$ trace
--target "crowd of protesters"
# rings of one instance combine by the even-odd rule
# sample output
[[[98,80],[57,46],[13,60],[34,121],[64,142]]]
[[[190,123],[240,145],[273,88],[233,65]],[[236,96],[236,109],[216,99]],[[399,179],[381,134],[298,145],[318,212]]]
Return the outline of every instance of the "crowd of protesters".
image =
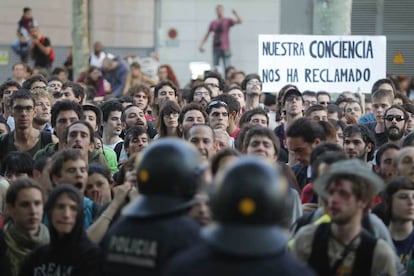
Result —
[[[209,275],[213,273],[245,275],[404,275],[409,271],[414,242],[414,81],[402,76],[377,79],[368,93],[313,91],[287,83],[278,93],[263,92],[260,76],[255,73],[247,73],[228,65],[224,75],[211,71],[181,87],[170,64],[159,66],[157,79],[146,75],[136,61],[130,64],[114,53],[107,53],[100,42],[95,42],[89,61],[90,67],[76,80],[71,80],[66,67],[53,67],[51,62],[34,71],[25,62],[32,48],[13,67],[10,78],[0,85],[1,114],[0,119],[0,275]],[[39,28],[32,20],[26,19],[29,31],[33,36]],[[50,57],[50,45],[39,46],[40,54]]]

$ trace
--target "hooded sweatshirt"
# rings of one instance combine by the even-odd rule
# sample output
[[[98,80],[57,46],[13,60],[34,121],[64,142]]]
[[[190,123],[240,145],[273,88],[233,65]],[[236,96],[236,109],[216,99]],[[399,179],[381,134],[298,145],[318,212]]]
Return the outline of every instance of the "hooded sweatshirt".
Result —
[[[89,240],[83,227],[83,216],[82,198],[79,193],[73,186],[63,185],[54,190],[49,197],[48,203],[52,200],[52,204],[46,204],[46,208],[48,219],[51,222],[51,214],[54,204],[59,197],[68,190],[72,190],[72,192],[76,192],[79,197],[77,204],[78,206],[78,212],[75,225],[70,234],[60,237],[51,223],[49,223],[50,240],[50,244],[41,247],[34,251],[25,261],[22,267],[20,275],[89,275],[101,275],[100,269],[101,249],[95,244]]]

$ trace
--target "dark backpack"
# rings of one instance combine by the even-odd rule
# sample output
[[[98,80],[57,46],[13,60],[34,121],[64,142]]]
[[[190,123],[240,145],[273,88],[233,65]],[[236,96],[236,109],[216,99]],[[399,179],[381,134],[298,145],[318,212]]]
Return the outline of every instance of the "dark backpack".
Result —
[[[55,60],[55,53],[53,48],[50,44],[51,49],[48,56],[50,63],[53,63]],[[40,41],[43,45],[44,43],[44,42],[46,38],[47,37],[43,36],[40,39]]]
[[[122,142],[117,143],[114,149],[115,152],[117,157],[117,161],[119,162],[120,155],[124,144],[123,140]]]
[[[312,248],[311,255],[308,260],[308,264],[321,276],[335,275],[337,270],[341,265],[343,260],[349,252],[343,253],[350,249],[347,246],[342,254],[343,258],[335,262],[334,266],[330,268],[330,264],[328,254],[328,247],[329,237],[331,234],[331,223],[322,223],[317,227],[312,244]],[[362,229],[360,237],[361,241],[357,249],[354,263],[352,269],[352,275],[370,275],[372,264],[374,251],[377,241],[377,240],[369,234],[366,230]]]

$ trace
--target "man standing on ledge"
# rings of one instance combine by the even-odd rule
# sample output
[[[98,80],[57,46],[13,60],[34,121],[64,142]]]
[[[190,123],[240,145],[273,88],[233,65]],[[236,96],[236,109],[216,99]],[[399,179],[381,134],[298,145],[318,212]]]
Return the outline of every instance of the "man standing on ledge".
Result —
[[[242,20],[233,8],[232,12],[236,18],[235,20],[231,18],[224,18],[224,9],[222,5],[218,5],[216,8],[217,19],[214,20],[210,23],[208,31],[202,40],[199,48],[200,52],[205,52],[203,47],[208,38],[210,33],[214,33],[213,38],[213,60],[214,66],[218,69],[220,59],[224,60],[223,61],[224,69],[230,66],[230,59],[231,55],[229,37],[229,32],[231,27],[236,24],[241,24]]]

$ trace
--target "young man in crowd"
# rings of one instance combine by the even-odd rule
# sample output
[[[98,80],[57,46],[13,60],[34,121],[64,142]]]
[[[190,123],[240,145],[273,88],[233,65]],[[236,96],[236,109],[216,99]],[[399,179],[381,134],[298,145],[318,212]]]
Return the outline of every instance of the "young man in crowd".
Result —
[[[33,180],[29,178],[21,178],[14,181],[7,191],[6,198],[7,209],[11,219],[6,224],[2,232],[0,232],[0,273],[5,276],[18,275],[23,259],[32,251],[39,246],[49,243],[49,232],[46,226],[41,223],[43,215],[44,197],[42,188]]]
[[[293,251],[298,258],[306,262],[320,275],[332,275],[345,274],[350,275],[356,273],[363,275],[397,275],[395,259],[395,254],[390,246],[382,239],[376,239],[362,230],[361,222],[364,213],[369,211],[370,205],[376,194],[384,188],[384,183],[363,161],[356,159],[335,162],[325,175],[319,177],[312,185],[320,197],[325,199],[330,216],[332,222],[315,225],[310,225],[301,229],[296,236]]]
[[[13,151],[27,152],[29,155],[34,156],[36,152],[52,142],[57,142],[57,139],[53,138],[50,132],[41,131],[33,127],[33,120],[36,115],[35,104],[35,100],[31,92],[25,89],[21,89],[14,93],[11,98],[11,104],[12,114],[15,120],[15,128],[12,132],[1,137],[0,142],[0,160],[6,156],[8,152]]]

